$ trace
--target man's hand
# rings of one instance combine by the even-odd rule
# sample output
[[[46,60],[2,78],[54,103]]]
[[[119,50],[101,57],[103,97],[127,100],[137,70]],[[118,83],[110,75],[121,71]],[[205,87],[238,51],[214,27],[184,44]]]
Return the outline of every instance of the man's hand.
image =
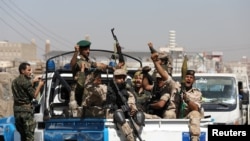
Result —
[[[131,108],[130,112],[130,116],[134,116],[137,111],[133,106],[130,106],[130,110]]]
[[[75,45],[74,50],[75,48],[75,52],[79,52],[79,45]]]
[[[84,72],[85,68],[85,64],[84,60],[81,64],[81,72]]]
[[[37,82],[43,77],[40,75],[38,76],[36,76],[33,80],[33,82]]]
[[[183,93],[183,99],[187,104],[190,100],[186,93]]]
[[[142,69],[142,74],[144,74],[148,73],[151,69],[152,68],[148,66],[144,66]]]
[[[151,42],[149,42],[148,45],[149,47],[153,47],[153,43]]]
[[[159,60],[158,57],[159,54],[156,52],[157,53],[152,53],[151,56],[151,58],[154,62]]]

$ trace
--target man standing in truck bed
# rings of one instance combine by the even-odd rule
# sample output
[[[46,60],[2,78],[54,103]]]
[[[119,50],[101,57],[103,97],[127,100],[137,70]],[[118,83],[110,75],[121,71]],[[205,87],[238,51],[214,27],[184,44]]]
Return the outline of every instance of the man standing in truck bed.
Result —
[[[84,97],[84,92],[85,84],[87,84],[90,78],[90,74],[93,70],[98,69],[106,70],[107,66],[106,64],[94,62],[89,59],[90,49],[91,42],[90,42],[86,40],[80,40],[75,47],[75,52],[73,56],[72,57],[70,64],[72,69],[74,80],[76,81],[75,94],[75,98],[77,102],[78,106],[80,106],[82,105],[82,101],[85,96]],[[78,57],[79,54],[79,59]]]

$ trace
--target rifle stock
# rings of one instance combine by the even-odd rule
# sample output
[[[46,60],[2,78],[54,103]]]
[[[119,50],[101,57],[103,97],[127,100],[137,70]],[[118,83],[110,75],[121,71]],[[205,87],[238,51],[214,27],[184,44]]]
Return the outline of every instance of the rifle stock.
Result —
[[[117,88],[118,95],[119,95],[121,99],[123,104],[122,108],[123,112],[127,113],[129,118],[129,120],[131,123],[134,133],[139,140],[142,141],[143,141],[140,135],[134,124],[135,124],[135,122],[133,118],[132,117],[131,115],[130,117],[130,108],[127,102],[127,101],[120,91],[116,83],[117,82],[113,82],[115,86],[116,90]]]

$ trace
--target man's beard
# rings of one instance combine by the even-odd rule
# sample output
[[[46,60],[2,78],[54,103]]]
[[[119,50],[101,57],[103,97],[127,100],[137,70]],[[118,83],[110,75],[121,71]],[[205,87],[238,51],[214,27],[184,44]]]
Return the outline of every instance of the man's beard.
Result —
[[[125,89],[126,87],[126,83],[121,83],[123,84],[117,84],[118,88],[121,89]]]

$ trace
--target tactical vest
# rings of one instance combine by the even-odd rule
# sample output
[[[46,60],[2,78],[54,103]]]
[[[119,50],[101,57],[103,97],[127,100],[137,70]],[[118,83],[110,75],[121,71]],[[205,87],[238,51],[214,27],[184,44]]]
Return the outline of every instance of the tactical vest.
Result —
[[[109,105],[109,107],[111,110],[115,110],[120,109],[123,104],[123,103],[118,93],[118,92],[115,87],[114,84],[111,83],[108,87],[106,102],[106,105]],[[129,95],[126,88],[125,88],[121,90],[120,91],[125,99],[126,99],[127,102]]]
[[[160,88],[156,85],[153,86],[152,97],[150,103],[158,102],[163,94],[167,93],[171,94],[170,93],[168,90],[166,85],[164,85],[164,86]],[[170,103],[170,98],[166,103],[163,108],[159,109],[150,109],[149,112],[151,114],[155,114],[163,118],[163,114],[164,112],[168,107]],[[170,96],[171,98],[171,95]]]

